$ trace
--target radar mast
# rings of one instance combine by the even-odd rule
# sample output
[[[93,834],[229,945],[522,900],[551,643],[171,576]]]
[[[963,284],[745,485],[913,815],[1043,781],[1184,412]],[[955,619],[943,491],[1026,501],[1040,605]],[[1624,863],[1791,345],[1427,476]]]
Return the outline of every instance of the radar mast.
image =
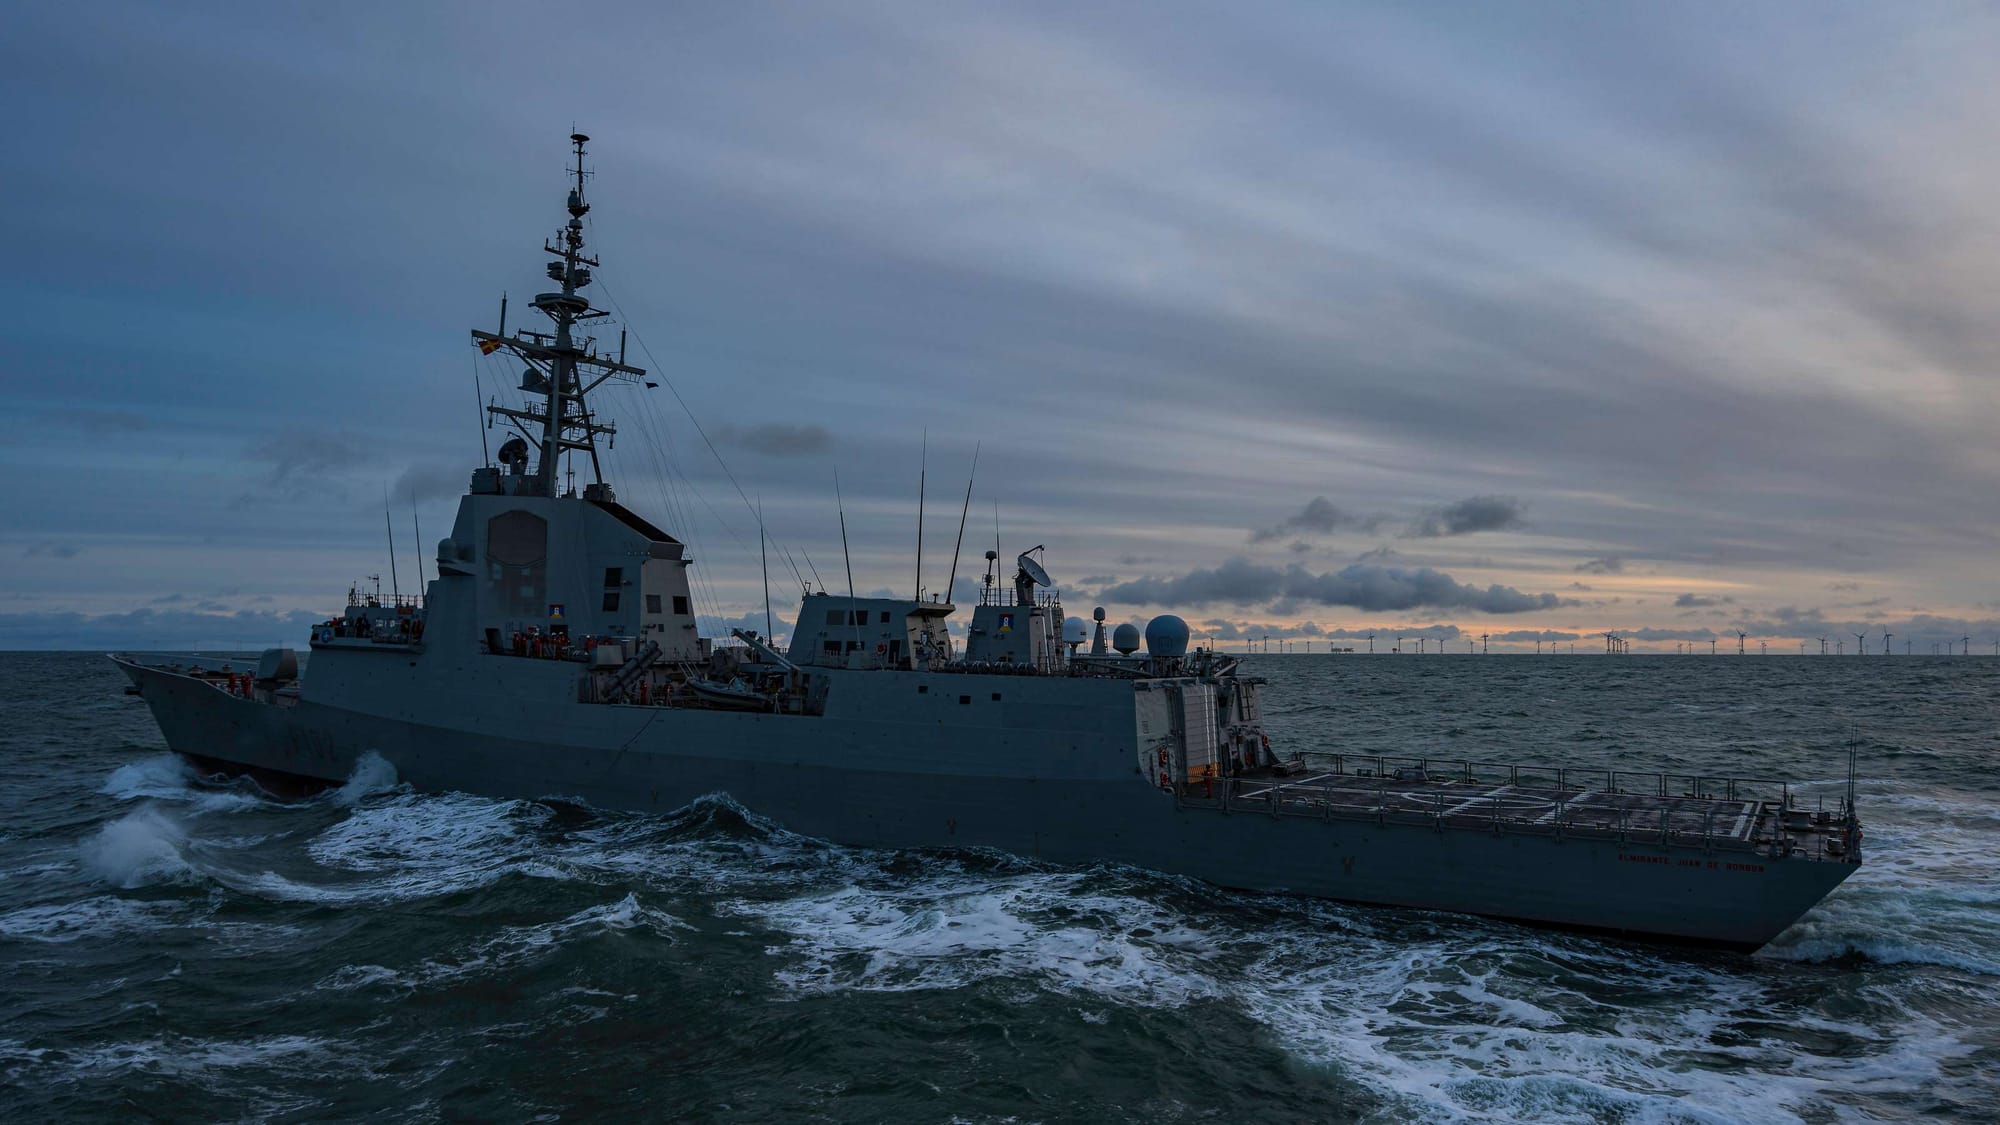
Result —
[[[557,496],[558,465],[565,452],[588,452],[595,483],[605,486],[595,438],[615,435],[615,424],[596,420],[586,405],[586,395],[610,379],[635,384],[645,373],[643,369],[625,364],[622,332],[617,360],[598,354],[594,338],[587,335],[579,343],[577,326],[610,316],[578,293],[590,284],[599,260],[584,255],[583,217],[590,209],[584,194],[586,134],[571,134],[575,160],[566,206],[569,218],[554,242],[545,241],[544,250],[555,259],[547,264],[547,276],[560,284],[560,291],[536,294],[530,304],[553,322],[553,332],[525,330],[506,333],[504,299],[498,332],[471,331],[472,340],[486,356],[503,349],[526,363],[520,389],[541,398],[518,408],[489,404],[488,413],[506,420],[539,452],[532,485],[521,489],[522,494]]]

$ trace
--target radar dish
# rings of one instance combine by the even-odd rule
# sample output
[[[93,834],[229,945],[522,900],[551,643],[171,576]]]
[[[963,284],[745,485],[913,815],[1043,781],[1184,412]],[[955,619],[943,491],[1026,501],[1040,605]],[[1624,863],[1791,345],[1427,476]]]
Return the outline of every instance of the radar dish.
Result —
[[[1140,631],[1136,625],[1124,622],[1116,627],[1113,634],[1112,647],[1122,655],[1129,656],[1140,647]]]
[[[1029,555],[1025,553],[1018,557],[1018,563],[1021,570],[1038,585],[1047,588],[1053,588],[1052,580],[1043,566]]]

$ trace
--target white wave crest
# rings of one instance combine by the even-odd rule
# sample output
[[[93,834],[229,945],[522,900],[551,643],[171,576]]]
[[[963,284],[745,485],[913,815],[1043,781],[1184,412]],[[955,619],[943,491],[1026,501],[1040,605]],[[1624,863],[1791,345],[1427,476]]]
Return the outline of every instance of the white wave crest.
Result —
[[[1218,993],[1216,982],[1200,970],[1191,951],[1202,939],[1158,908],[1131,896],[1086,892],[1087,874],[1034,874],[1000,878],[940,877],[887,890],[848,886],[829,893],[776,902],[741,901],[726,905],[727,912],[756,917],[791,936],[789,945],[776,949],[797,959],[776,977],[798,992],[946,990],[993,978],[1030,980],[1057,991],[1089,993],[1116,1004],[1174,1005]]]
[[[398,786],[398,776],[394,766],[374,750],[368,750],[357,759],[354,767],[345,783],[333,792],[331,800],[336,804],[344,806],[356,806],[367,797],[390,792]]]
[[[168,800],[184,804],[196,812],[225,812],[267,805],[271,801],[258,792],[248,779],[239,779],[230,787],[204,786],[196,770],[180,755],[164,752],[129,763],[114,769],[98,792],[123,800]]]
[[[103,938],[134,930],[143,931],[181,922],[187,911],[184,903],[167,901],[137,901],[111,895],[98,896],[67,903],[49,903],[19,908],[0,915],[0,936],[49,943],[65,943],[87,938]]]
[[[174,798],[186,794],[196,777],[195,771],[180,755],[169,752],[149,756],[123,765],[112,771],[98,792],[121,799],[156,798]]]
[[[642,905],[636,893],[629,893],[620,900],[584,909],[557,921],[536,925],[507,927],[467,948],[460,956],[431,959],[404,971],[377,964],[347,965],[319,983],[316,988],[335,991],[378,989],[409,992],[474,976],[485,977],[552,957],[571,942],[612,933],[629,933],[672,942],[674,931],[694,928],[663,910]]]
[[[81,845],[81,858],[86,869],[106,883],[125,889],[165,883],[191,883],[199,880],[200,874],[186,857],[187,831],[179,821],[156,806],[148,805],[107,824]]]

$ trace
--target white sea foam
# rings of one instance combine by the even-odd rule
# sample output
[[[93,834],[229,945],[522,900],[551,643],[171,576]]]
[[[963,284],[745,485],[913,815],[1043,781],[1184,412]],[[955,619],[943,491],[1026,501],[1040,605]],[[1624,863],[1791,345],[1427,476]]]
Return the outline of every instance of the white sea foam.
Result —
[[[123,800],[148,800],[177,802],[196,812],[226,812],[270,804],[269,799],[258,791],[252,782],[242,779],[227,787],[203,786],[198,772],[179,755],[164,753],[146,757],[119,767],[111,772],[99,792]]]
[[[462,978],[495,974],[523,963],[546,960],[571,942],[615,932],[629,932],[672,942],[675,931],[693,928],[664,910],[643,905],[635,893],[628,893],[621,900],[585,909],[557,921],[535,925],[506,927],[472,944],[456,956],[429,959],[406,971],[375,964],[346,966],[319,982],[316,988],[338,991],[377,989],[413,991]]]
[[[782,901],[737,900],[724,909],[757,918],[790,936],[789,944],[776,949],[793,962],[776,976],[797,992],[945,990],[995,978],[1030,981],[1057,991],[1091,993],[1116,1004],[1175,1005],[1216,992],[1214,981],[1187,963],[1202,937],[1176,924],[1167,913],[1134,897],[1087,892],[1088,874],[1030,875],[1003,877],[936,876],[918,885],[882,890],[854,886]]]
[[[140,901],[109,895],[100,895],[72,902],[41,904],[19,908],[0,915],[0,936],[49,943],[65,943],[87,938],[102,938],[133,930],[147,930],[181,921],[187,916],[186,904],[173,901]]]
[[[356,806],[368,797],[388,792],[398,787],[399,779],[394,766],[374,750],[368,750],[359,757],[346,782],[333,792],[330,799],[337,804],[345,806]]]
[[[154,798],[177,798],[188,790],[195,778],[195,771],[181,756],[171,753],[161,753],[127,763],[112,771],[98,792],[121,799]]]
[[[336,1052],[326,1041],[307,1036],[281,1035],[233,1040],[174,1037],[139,1040],[86,1048],[29,1048],[17,1042],[0,1041],[0,1062],[9,1070],[44,1067],[96,1078],[133,1070],[180,1076],[237,1068],[278,1066],[293,1070],[299,1061],[324,1059]]]
[[[126,889],[165,883],[191,883],[199,880],[202,874],[186,859],[187,832],[182,823],[161,808],[148,804],[107,824],[81,845],[81,858],[86,869],[105,882]]]

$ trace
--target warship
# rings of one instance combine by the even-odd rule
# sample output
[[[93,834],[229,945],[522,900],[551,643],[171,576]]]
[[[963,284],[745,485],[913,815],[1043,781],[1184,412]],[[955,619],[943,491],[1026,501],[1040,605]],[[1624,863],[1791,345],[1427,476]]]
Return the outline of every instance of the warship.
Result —
[[[589,331],[608,316],[583,295],[599,262],[585,253],[585,135],[574,134],[565,223],[545,248],[551,289],[530,302],[548,323],[515,331],[472,331],[472,345],[522,362],[521,406],[486,403],[490,421],[516,431],[471,477],[423,594],[385,597],[350,590],[346,610],[312,629],[304,674],[294,649],[269,649],[249,672],[167,658],[112,653],[173,750],[204,768],[337,784],[376,754],[410,787],[504,798],[565,798],[608,809],[666,812],[718,792],[799,832],[858,847],[989,848],[1061,864],[1117,863],[1193,877],[1219,888],[1273,892],[1750,949],[1766,944],[1856,870],[1862,857],[1851,757],[1845,796],[1810,806],[1784,782],[1342,753],[1278,745],[1263,730],[1260,680],[1236,658],[1190,645],[1188,626],[1172,614],[1116,627],[1108,644],[1103,609],[1087,642],[1071,629],[1038,547],[1005,561],[993,550],[960,645],[945,626],[958,610],[945,596],[859,597],[806,589],[786,646],[748,630],[703,637],[692,603],[687,545],[620,502],[599,466],[598,443],[616,432],[587,402],[607,381],[642,382],[646,371],[601,347]],[[579,490],[558,469],[587,461],[593,478]]]

